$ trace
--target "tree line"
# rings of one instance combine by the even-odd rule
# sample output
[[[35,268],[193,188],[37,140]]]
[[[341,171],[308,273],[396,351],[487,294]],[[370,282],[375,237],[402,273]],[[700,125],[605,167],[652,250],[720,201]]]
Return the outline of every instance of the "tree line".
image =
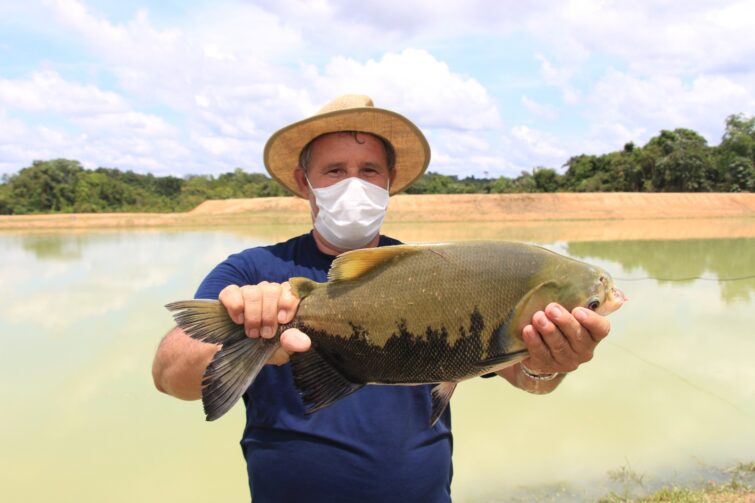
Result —
[[[690,129],[663,130],[643,146],[627,143],[622,150],[601,155],[577,155],[567,160],[563,174],[550,167],[537,167],[512,178],[503,176],[495,178],[460,177],[427,172],[405,192],[412,194],[571,192],[752,192],[755,188],[755,118],[740,114],[728,116],[722,142],[717,146],[709,146],[701,135]],[[158,176],[102,167],[88,171],[75,160],[58,159],[35,162],[15,174],[3,176],[0,186],[0,214],[143,211],[152,212],[186,211],[209,199],[247,198],[289,195],[286,190],[265,174],[246,172],[240,168],[221,175]]]

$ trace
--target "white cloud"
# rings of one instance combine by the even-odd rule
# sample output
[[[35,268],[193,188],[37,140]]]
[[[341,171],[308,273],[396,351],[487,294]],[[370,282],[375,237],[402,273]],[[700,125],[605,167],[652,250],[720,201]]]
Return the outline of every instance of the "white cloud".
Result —
[[[74,156],[88,166],[102,165],[141,170],[217,173],[237,166],[260,170],[263,142],[279,127],[308,115],[340,92],[370,93],[378,106],[395,109],[420,125],[433,142],[433,168],[471,173],[514,170],[541,165],[559,166],[567,157],[594,148],[593,154],[618,149],[628,140],[642,140],[666,127],[691,127],[715,142],[720,136],[725,116],[733,112],[755,113],[753,103],[755,44],[755,18],[752,1],[644,2],[629,4],[580,0],[553,2],[392,0],[366,4],[357,9],[347,0],[258,0],[252,4],[231,0],[194,7],[177,16],[155,15],[145,8],[122,21],[94,9],[86,0],[44,0],[41,4],[0,6],[0,14],[23,21],[49,45],[78,46],[78,59],[58,61],[53,53],[29,64],[27,73],[8,72],[0,61],[0,132],[0,170],[13,171],[36,158]],[[43,34],[29,22],[44,15],[48,22]]]
[[[618,57],[631,68],[644,74],[706,73],[734,66],[751,66],[743,62],[752,61],[755,41],[749,34],[755,30],[755,4],[747,0],[736,2],[704,1],[696,2],[642,2],[626,3],[571,0],[560,4],[555,8],[546,9],[529,19],[528,27],[549,43],[564,62],[573,61],[578,68],[590,57],[603,54]]]
[[[570,153],[561,143],[560,139],[552,135],[525,125],[518,125],[511,128],[508,134],[501,136],[501,157],[506,159],[506,176],[517,176],[522,170],[530,171],[535,167],[541,166],[559,169],[569,157]]]
[[[327,65],[322,75],[316,76],[317,94],[325,100],[339,94],[343,94],[357,90],[372,96],[377,105],[397,110],[423,127],[468,130],[495,128],[501,124],[496,104],[485,88],[475,79],[452,72],[446,63],[438,60],[424,50],[407,49],[400,53],[386,53],[380,61],[370,59],[364,63],[348,58],[337,57]]]
[[[16,80],[0,79],[0,105],[26,112],[42,112],[64,114],[71,116],[77,116],[107,112],[123,111],[127,109],[125,101],[116,93],[108,91],[103,91],[92,85],[84,85],[66,81],[57,73],[53,71],[39,71],[32,74],[29,78]]]
[[[536,115],[551,120],[558,118],[558,113],[555,107],[540,103],[527,97],[525,94],[521,98],[521,103],[527,110]]]
[[[755,95],[751,92],[755,87],[755,77],[738,82],[724,76],[698,76],[690,84],[677,77],[659,76],[646,79],[613,70],[607,73],[595,86],[587,100],[589,106],[585,113],[596,131],[607,131],[611,134],[630,132],[634,134],[646,132],[656,134],[662,129],[673,129],[679,127],[694,129],[706,137],[711,144],[717,144],[723,131],[724,120],[727,115],[740,112],[752,113],[755,109]],[[647,141],[647,137],[615,137],[614,148],[621,142],[633,140]]]

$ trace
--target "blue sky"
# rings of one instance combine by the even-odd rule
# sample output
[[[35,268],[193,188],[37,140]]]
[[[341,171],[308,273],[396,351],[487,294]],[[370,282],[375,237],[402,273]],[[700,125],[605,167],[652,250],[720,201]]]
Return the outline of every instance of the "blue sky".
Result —
[[[561,169],[572,154],[598,154],[620,149],[627,141],[643,144],[662,129],[686,127],[702,133],[712,145],[720,141],[726,116],[734,113],[755,114],[755,1],[699,0],[630,1],[392,0],[354,3],[344,0],[177,1],[49,0],[19,2],[0,0],[0,173],[13,173],[37,160],[64,157],[81,161],[87,167],[107,166],[157,174],[223,173],[237,167],[262,172],[261,154],[265,141],[277,128],[310,115],[331,98],[344,93],[370,94],[376,105],[398,111],[413,120],[428,136],[433,152],[430,170],[462,176],[511,176],[540,165]]]

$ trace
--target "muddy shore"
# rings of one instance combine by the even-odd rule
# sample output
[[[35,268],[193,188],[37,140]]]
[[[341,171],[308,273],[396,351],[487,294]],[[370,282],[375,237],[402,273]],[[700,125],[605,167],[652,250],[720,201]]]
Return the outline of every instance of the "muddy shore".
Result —
[[[755,237],[755,194],[707,193],[557,193],[545,194],[400,195],[392,197],[386,221],[387,226],[446,223],[457,227],[465,239],[463,227],[468,223],[471,234],[479,234],[480,229],[505,227],[526,233],[556,227],[567,233],[563,239],[579,240],[592,239],[681,239],[727,237]],[[234,199],[206,201],[190,211],[182,213],[115,213],[0,216],[0,231],[67,230],[166,227],[230,227],[260,225],[308,225],[311,219],[307,202],[298,198],[279,198]]]

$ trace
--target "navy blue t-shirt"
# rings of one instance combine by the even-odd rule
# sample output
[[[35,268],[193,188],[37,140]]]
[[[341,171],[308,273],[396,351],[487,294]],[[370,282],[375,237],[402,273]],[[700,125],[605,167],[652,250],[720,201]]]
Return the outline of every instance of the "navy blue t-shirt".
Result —
[[[247,419],[241,445],[246,460],[253,503],[284,502],[439,502],[450,501],[452,435],[450,429],[450,413],[448,409],[433,427],[429,427],[431,408],[431,386],[368,386],[311,415],[304,415],[303,404],[294,384],[289,364],[281,366],[266,365],[244,395]],[[263,281],[282,282],[300,275],[323,283],[334,257],[320,252],[311,233],[275,245],[248,249],[229,257],[212,271],[200,286],[194,298],[217,298],[221,290],[229,284],[244,285]],[[396,240],[381,236],[379,246],[399,244]]]

